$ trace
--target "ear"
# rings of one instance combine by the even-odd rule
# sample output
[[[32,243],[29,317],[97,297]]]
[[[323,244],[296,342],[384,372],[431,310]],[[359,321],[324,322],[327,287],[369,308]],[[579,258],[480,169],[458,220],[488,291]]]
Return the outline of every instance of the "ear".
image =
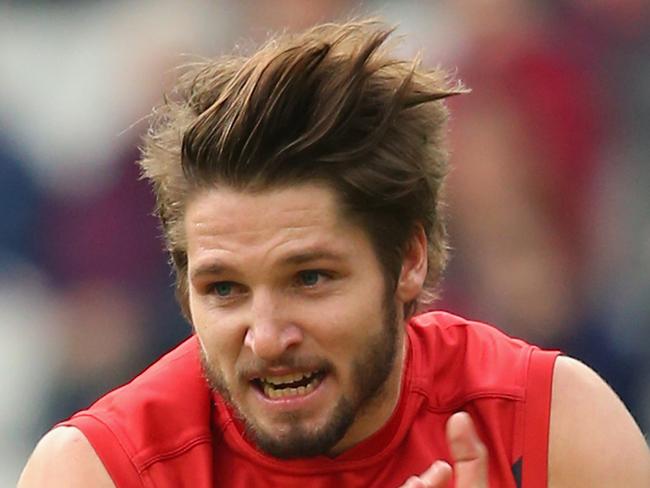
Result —
[[[417,224],[408,243],[403,257],[401,269],[396,288],[396,298],[403,303],[407,303],[417,298],[422,291],[427,273],[428,265],[428,243],[425,231],[421,225]]]

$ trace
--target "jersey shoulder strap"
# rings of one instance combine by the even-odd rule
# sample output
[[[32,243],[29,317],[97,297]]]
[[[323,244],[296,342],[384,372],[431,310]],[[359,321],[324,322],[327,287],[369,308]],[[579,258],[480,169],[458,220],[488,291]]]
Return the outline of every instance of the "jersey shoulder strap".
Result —
[[[57,425],[77,427],[86,436],[118,487],[181,486],[212,487],[212,437],[211,420],[212,404],[210,390],[203,376],[199,356],[199,346],[196,338],[192,337],[161,358],[129,383],[112,391],[100,399],[89,408],[78,413]]]

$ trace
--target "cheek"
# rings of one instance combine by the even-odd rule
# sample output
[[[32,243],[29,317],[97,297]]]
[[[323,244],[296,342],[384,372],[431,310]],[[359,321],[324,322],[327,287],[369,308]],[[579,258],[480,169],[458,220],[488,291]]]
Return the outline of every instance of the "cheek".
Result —
[[[234,365],[239,354],[243,343],[242,334],[236,326],[236,322],[231,318],[202,307],[192,305],[193,327],[200,341],[208,359],[212,367],[218,369],[227,376],[231,375]]]
[[[345,356],[346,360],[361,353],[369,337],[374,336],[383,328],[383,317],[382,302],[374,299],[376,295],[370,293],[363,297],[342,296],[335,300],[330,301],[325,311],[312,314],[309,323],[313,324],[309,332],[313,335],[315,340],[331,354],[341,357]],[[321,318],[314,321],[314,317]]]

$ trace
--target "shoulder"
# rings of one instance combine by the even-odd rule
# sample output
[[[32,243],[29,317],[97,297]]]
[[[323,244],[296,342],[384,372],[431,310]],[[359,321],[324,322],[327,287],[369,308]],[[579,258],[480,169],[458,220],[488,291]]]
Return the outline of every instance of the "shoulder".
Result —
[[[455,350],[480,344],[481,347],[490,346],[500,349],[504,347],[518,350],[529,349],[531,345],[519,339],[509,336],[498,328],[489,324],[464,318],[447,312],[439,311],[432,311],[413,317],[409,323],[410,329],[423,336],[428,336],[428,340],[439,342],[436,346],[440,348],[451,347],[454,353],[459,352]]]
[[[501,382],[505,380],[499,373],[520,375],[520,370],[527,367],[528,358],[534,347],[523,341],[509,336],[493,326],[480,322],[469,320],[444,312],[430,312],[413,318],[410,323],[409,334],[411,341],[416,347],[418,352],[428,359],[427,363],[434,366],[438,373],[453,372],[466,375],[476,370],[482,373],[474,379],[488,381],[492,378]],[[488,370],[492,376],[485,376]]]
[[[71,488],[92,486],[102,488],[115,486],[99,458],[86,438],[79,430],[73,427],[57,427],[45,435],[39,442],[24,469],[18,484],[18,488],[25,488],[46,486],[51,487],[67,487]]]
[[[211,443],[211,403],[210,390],[202,374],[197,343],[193,338],[165,355],[127,384],[114,390],[98,400],[88,409],[77,413],[57,426],[40,441],[25,469],[22,486],[56,486],[45,480],[61,478],[60,486],[114,486],[83,482],[95,476],[108,473],[121,486],[138,486],[140,472],[153,465],[154,460],[182,458],[191,462],[194,457],[201,457]],[[184,449],[194,445],[197,449]]]
[[[523,341],[508,336],[495,327],[447,313],[435,311],[414,317],[409,323],[408,331],[410,344],[412,348],[414,384],[424,391],[436,392],[428,397],[431,406],[437,408],[455,408],[459,405],[474,398],[498,398],[521,402],[525,401],[529,374],[529,366],[533,352],[539,349]],[[551,372],[549,367],[549,386]]]
[[[650,485],[650,452],[643,436],[631,415],[610,387],[592,370],[578,361],[567,357],[559,357],[554,365],[549,440],[549,486],[554,488],[569,487],[575,488],[588,487],[592,488],[613,486],[646,487]]]
[[[195,435],[195,426],[203,426],[210,413],[210,391],[201,369],[197,342],[192,338],[164,355],[128,383],[113,390],[96,401],[89,409],[79,412],[63,424],[78,427],[93,442],[93,436],[88,429],[97,430],[103,435],[107,432],[118,437],[128,436],[129,440],[128,444],[134,452],[143,447],[149,449],[152,443],[162,447],[176,446],[178,441],[185,440],[185,435]]]

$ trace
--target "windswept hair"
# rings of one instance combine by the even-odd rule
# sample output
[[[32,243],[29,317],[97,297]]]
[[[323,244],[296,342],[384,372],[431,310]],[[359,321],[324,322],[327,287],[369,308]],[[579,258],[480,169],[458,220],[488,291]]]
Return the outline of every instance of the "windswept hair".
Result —
[[[189,319],[187,261],[183,224],[186,202],[197,189],[219,185],[252,192],[309,182],[323,184],[334,190],[345,214],[365,229],[383,266],[388,285],[395,288],[405,249],[418,223],[427,234],[429,272],[422,297],[406,306],[407,317],[434,297],[435,288],[446,261],[446,237],[440,194],[448,163],[445,145],[447,111],[440,99],[464,92],[460,83],[452,83],[443,70],[424,70],[417,61],[400,60],[391,54],[387,40],[394,30],[373,20],[317,26],[301,34],[287,34],[274,38],[251,56],[230,56],[194,63],[186,68],[174,89],[154,112],[150,130],[145,137],[140,163],[144,176],[152,181],[157,201],[156,211],[162,222],[166,242],[176,273],[177,295],[185,314]]]

